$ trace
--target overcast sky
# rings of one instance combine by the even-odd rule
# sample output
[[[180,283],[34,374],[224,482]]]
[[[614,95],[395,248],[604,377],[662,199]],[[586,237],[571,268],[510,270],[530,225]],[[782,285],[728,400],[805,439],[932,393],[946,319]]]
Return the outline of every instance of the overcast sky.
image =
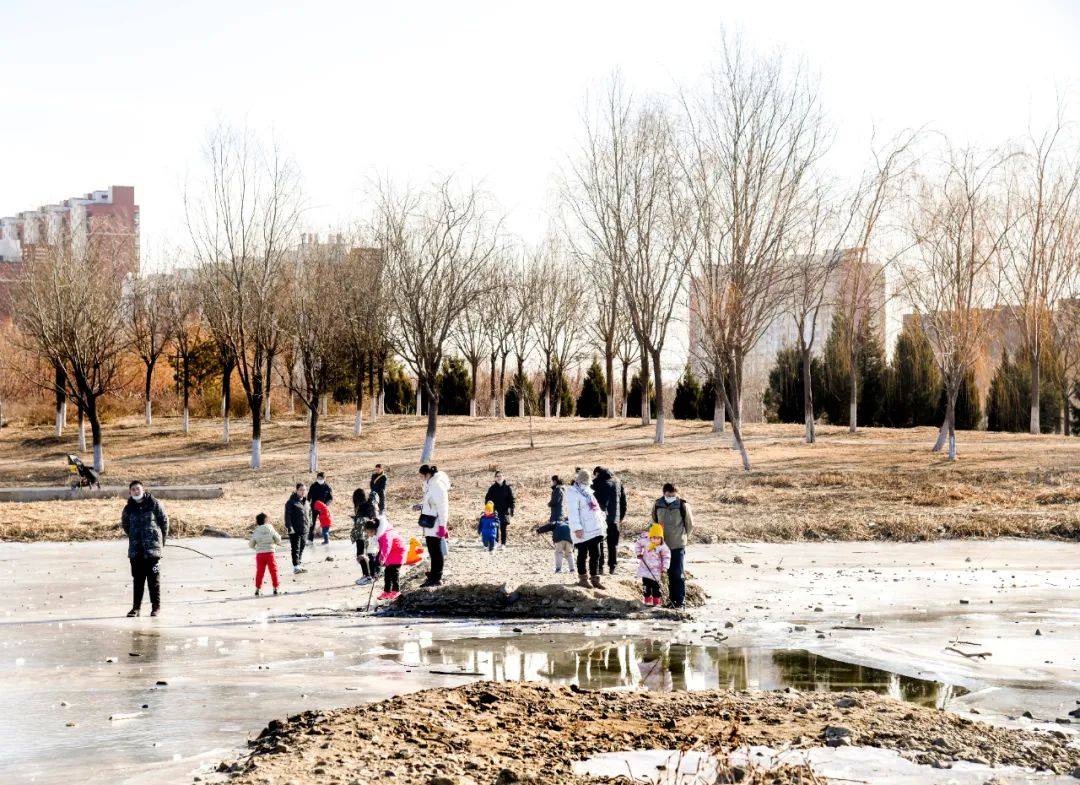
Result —
[[[345,2],[88,2],[0,0],[0,216],[113,184],[134,184],[141,209],[144,247],[184,236],[180,190],[186,173],[198,164],[201,139],[218,118],[272,133],[301,167],[311,229],[326,230],[363,214],[366,183],[381,174],[422,183],[435,171],[477,178],[507,208],[509,228],[529,242],[547,226],[555,175],[578,139],[585,96],[618,68],[633,90],[662,92],[699,78],[715,55],[722,30],[738,31],[753,48],[781,47],[819,74],[825,106],[837,131],[831,160],[840,173],[860,167],[874,125],[887,133],[924,124],[973,143],[997,143],[1047,119],[1056,93],[1073,91],[1080,61],[1080,4],[1061,0],[1014,2],[741,2],[433,2],[387,3]]]

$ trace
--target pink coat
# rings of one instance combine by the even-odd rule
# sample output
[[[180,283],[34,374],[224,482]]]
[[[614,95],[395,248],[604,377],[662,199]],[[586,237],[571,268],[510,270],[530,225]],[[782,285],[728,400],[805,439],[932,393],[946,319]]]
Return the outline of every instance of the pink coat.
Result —
[[[391,566],[399,566],[404,563],[406,554],[406,546],[400,535],[393,528],[387,528],[378,538],[381,564]]]
[[[635,543],[635,554],[639,559],[637,573],[638,577],[660,580],[669,567],[672,553],[666,544],[662,544],[654,549],[650,549],[650,540],[647,534],[643,534]]]

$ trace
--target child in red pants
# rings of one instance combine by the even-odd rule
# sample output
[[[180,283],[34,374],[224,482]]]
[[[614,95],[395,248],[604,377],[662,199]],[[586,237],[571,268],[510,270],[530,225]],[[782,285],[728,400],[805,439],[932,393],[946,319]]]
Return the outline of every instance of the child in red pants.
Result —
[[[265,572],[269,570],[273,590],[273,594],[277,595],[279,584],[276,562],[274,552],[274,546],[282,544],[282,539],[273,527],[267,521],[267,514],[259,513],[256,517],[256,526],[249,542],[250,547],[256,551],[256,561],[255,596],[260,595]]]
[[[312,509],[317,518],[321,531],[324,545],[329,545],[329,533],[332,526],[332,517],[326,504],[321,501],[317,501],[312,504]]]

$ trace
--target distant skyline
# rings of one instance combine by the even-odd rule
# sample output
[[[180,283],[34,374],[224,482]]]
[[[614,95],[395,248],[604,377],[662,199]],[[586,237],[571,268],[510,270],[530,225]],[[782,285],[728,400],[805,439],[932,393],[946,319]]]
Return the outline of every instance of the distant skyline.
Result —
[[[186,240],[181,194],[186,174],[197,167],[205,131],[220,120],[272,135],[299,165],[307,206],[305,230],[325,232],[349,225],[364,214],[366,185],[380,175],[421,184],[441,172],[479,181],[507,210],[507,228],[527,242],[536,241],[549,224],[559,170],[580,140],[586,93],[601,88],[616,68],[634,92],[666,91],[699,80],[716,54],[722,31],[741,34],[746,46],[763,50],[779,47],[819,76],[822,100],[836,132],[829,163],[839,176],[855,175],[864,163],[873,127],[883,134],[924,125],[962,142],[996,145],[1050,119],[1059,92],[1080,112],[1076,88],[1080,8],[1063,0],[1027,3],[915,1],[898,6],[851,2],[611,2],[522,4],[417,2],[398,7],[352,2],[190,2],[179,4],[0,0],[0,73],[4,74],[0,136],[0,216],[115,184],[134,185],[142,211],[143,263],[153,268],[157,247]]]

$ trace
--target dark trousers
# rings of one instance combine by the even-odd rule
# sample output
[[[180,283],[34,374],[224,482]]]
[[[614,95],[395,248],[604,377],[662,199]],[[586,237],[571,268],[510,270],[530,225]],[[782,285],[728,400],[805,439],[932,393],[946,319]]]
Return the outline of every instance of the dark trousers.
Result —
[[[313,544],[315,536],[316,526],[314,521],[310,525],[308,535],[308,542]]]
[[[685,548],[672,548],[670,563],[668,570],[670,603],[674,606],[683,606],[685,599],[685,585],[684,564]]]
[[[425,539],[425,544],[430,557],[430,570],[428,576],[428,580],[432,582],[440,582],[442,579],[444,564],[444,558],[442,550],[442,539],[438,537],[427,536]]]
[[[157,608],[161,605],[160,590],[160,581],[159,558],[155,557],[137,557],[129,559],[133,581],[133,600],[132,607],[136,609],[140,608],[144,593],[144,585],[149,587],[151,603],[153,608]]]
[[[660,598],[660,585],[658,581],[651,578],[642,578],[644,597],[649,598],[651,597]]]
[[[389,592],[395,592],[399,591],[399,579],[400,565],[386,565],[384,568],[384,591]]]
[[[483,546],[490,552],[495,550],[496,539],[494,537],[490,537],[484,536],[482,539]]]
[[[505,546],[507,543],[507,537],[508,527],[512,516],[500,514],[500,543]]]
[[[303,531],[295,532],[290,530],[289,535],[292,565],[295,567],[300,565],[305,545]]]
[[[577,551],[576,562],[578,575],[586,575],[586,561],[588,565],[588,573],[592,576],[598,576],[602,553],[601,555],[601,550],[603,541],[603,537],[598,536],[590,540],[580,543],[575,544]]]
[[[607,563],[609,568],[609,572],[613,572],[616,565],[617,557],[617,551],[620,534],[618,524],[609,523],[607,526],[606,545],[607,549]]]

